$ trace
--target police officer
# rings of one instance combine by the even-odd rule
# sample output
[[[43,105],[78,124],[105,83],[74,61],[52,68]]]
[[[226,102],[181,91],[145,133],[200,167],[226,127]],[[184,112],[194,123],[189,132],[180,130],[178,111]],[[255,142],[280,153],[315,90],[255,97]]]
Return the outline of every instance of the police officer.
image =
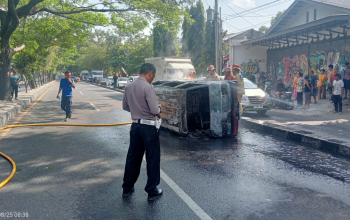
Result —
[[[157,116],[160,118],[161,109],[154,89],[151,83],[156,75],[156,69],[153,64],[146,63],[141,66],[140,77],[126,86],[123,101],[123,109],[130,112],[133,121],[130,132],[130,143],[126,161],[122,196],[125,198],[129,197],[135,190],[134,185],[138,178],[144,153],[146,151],[147,173],[148,178],[145,190],[148,194],[148,200],[152,201],[163,195],[162,189],[157,188],[160,182],[160,145],[158,133],[155,125]]]
[[[244,85],[244,81],[242,75],[240,73],[240,66],[236,64],[232,65],[233,74],[234,78],[237,82],[239,87],[237,91],[238,91],[238,101],[240,104],[240,111],[239,109],[240,114],[243,114],[243,109],[241,103],[242,97],[245,93]]]

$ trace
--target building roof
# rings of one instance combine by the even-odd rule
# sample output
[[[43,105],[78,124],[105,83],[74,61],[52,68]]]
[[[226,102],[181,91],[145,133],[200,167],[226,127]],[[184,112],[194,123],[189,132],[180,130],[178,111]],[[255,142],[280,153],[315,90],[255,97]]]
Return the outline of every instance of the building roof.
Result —
[[[311,1],[320,3],[327,4],[339,7],[350,9],[350,1],[348,0],[311,0]]]
[[[244,44],[249,44],[267,46],[277,46],[282,44],[284,46],[292,44],[293,42],[297,42],[302,41],[302,44],[306,39],[308,42],[310,37],[316,39],[318,35],[325,35],[330,36],[333,32],[343,36],[347,36],[345,29],[350,30],[350,27],[344,26],[344,24],[348,23],[350,16],[347,14],[343,15],[334,15],[321,19],[304,24],[274,33],[258,38],[242,42]],[[331,30],[340,27],[343,29],[343,33],[340,32],[340,30]]]
[[[248,40],[258,37],[264,36],[264,34],[260,32],[255,30],[253,28],[251,29],[235,33],[230,34],[224,37],[223,40],[224,41],[232,39],[241,40],[243,40],[245,36],[247,39]]]
[[[322,4],[327,5],[331,7],[336,7],[345,11],[346,11],[350,10],[350,0],[295,0],[292,4],[285,12],[268,31],[266,34],[268,35],[280,31],[282,27],[288,23],[290,19],[294,17],[299,11],[301,9],[307,6],[308,4],[313,3]]]

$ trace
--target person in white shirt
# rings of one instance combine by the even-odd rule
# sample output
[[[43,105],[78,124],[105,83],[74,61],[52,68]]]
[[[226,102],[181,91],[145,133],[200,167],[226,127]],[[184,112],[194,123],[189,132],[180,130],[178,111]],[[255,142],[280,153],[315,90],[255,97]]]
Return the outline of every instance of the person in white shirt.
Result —
[[[342,112],[342,99],[344,88],[344,83],[341,79],[340,81],[340,74],[338,73],[333,76],[335,76],[335,80],[333,82],[332,98],[334,103],[335,109],[335,113],[338,113],[338,111],[341,116]]]

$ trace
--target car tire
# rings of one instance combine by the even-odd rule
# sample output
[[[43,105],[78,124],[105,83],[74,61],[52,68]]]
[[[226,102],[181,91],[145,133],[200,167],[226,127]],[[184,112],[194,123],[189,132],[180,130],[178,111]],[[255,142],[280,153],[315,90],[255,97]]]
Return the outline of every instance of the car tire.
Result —
[[[257,111],[257,114],[260,116],[264,116],[266,114],[267,110],[262,110],[264,111]]]

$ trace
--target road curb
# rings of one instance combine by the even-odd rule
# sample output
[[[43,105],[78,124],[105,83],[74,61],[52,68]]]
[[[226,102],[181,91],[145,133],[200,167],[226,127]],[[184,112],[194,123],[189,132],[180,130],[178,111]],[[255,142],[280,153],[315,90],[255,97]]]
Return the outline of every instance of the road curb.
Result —
[[[37,90],[34,94],[28,95],[27,93],[21,94],[19,93],[19,100],[15,102],[0,102],[0,104],[6,104],[0,108],[0,127],[4,127],[7,123],[7,122],[13,118],[18,114],[28,108],[30,104],[34,102],[36,98],[46,91],[55,81],[52,81],[36,89]]]
[[[109,87],[96,84],[95,83],[85,82],[86,83],[97,86],[108,89],[113,91],[117,91],[123,93],[124,93],[124,90],[123,90],[116,88],[109,88]]]
[[[310,132],[289,128],[282,126],[259,120],[252,119],[247,117],[242,117],[241,124],[246,127],[252,129],[275,136],[283,138],[305,144],[313,148],[326,151],[335,154],[343,156],[350,158],[350,142],[344,142],[330,139],[326,137],[315,134],[313,134]]]

